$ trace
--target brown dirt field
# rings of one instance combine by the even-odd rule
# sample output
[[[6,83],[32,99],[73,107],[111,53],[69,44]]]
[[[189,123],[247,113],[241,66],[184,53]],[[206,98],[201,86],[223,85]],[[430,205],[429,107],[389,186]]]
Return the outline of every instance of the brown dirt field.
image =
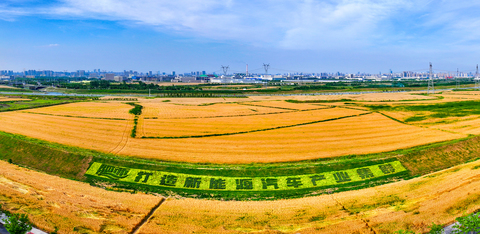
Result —
[[[423,233],[429,230],[428,226],[434,223],[443,225],[451,223],[465,212],[472,212],[480,208],[480,169],[472,169],[480,165],[480,161],[477,161],[418,178],[360,190],[298,199],[259,202],[215,201],[188,199],[167,199],[147,225],[142,228],[142,233],[240,233],[245,232],[268,233],[392,233],[401,229],[406,229]]]
[[[241,132],[292,125],[341,117],[361,114],[367,112],[347,109],[333,108],[335,109],[314,110],[310,111],[263,115],[259,115],[235,117],[224,117],[197,119],[143,119],[140,125],[144,136],[165,137],[188,136],[193,136],[213,134],[220,134]]]
[[[77,116],[82,117],[105,118],[112,118],[133,119],[134,115],[129,114],[129,110],[133,108],[133,106],[127,104],[116,102],[81,102],[77,103],[73,103],[61,105],[47,107],[27,110],[26,112],[46,114],[61,116]]]
[[[22,168],[0,161],[0,203],[4,209],[17,213],[26,213],[34,224],[39,228],[46,231],[53,232],[55,226],[59,228],[59,233],[129,233],[162,198],[150,195],[113,192],[91,186],[85,183],[72,181]]]
[[[143,102],[139,103],[145,108],[142,111],[142,116],[147,118],[156,117],[160,119],[173,119],[196,118],[221,117],[221,116],[256,115],[264,113],[279,113],[286,112],[289,110],[283,110],[274,108],[251,106],[241,105],[234,103],[224,104],[226,103],[221,103],[205,106],[197,106],[179,105],[168,103],[154,102]]]

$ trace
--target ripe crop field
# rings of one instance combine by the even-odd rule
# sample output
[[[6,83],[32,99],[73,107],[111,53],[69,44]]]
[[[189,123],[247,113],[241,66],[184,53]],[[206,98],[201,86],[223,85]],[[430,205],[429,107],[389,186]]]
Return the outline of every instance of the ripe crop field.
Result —
[[[465,212],[472,212],[480,208],[479,200],[480,194],[480,160],[422,177],[371,188],[298,199],[267,201],[221,201],[168,198],[141,229],[140,233],[214,233],[264,232],[309,233],[391,233],[396,230],[407,229],[418,232],[428,231],[428,227],[433,222],[437,224],[448,224]],[[9,211],[27,213],[36,226],[47,231],[52,231],[56,225],[61,233],[129,233],[161,198],[151,195],[120,193],[92,187],[86,184],[36,172],[0,161],[0,204]]]
[[[335,108],[336,109],[313,110],[309,111],[284,113],[264,115],[257,115],[233,117],[201,118],[203,119],[165,119],[161,118],[157,119],[145,119],[139,124],[143,132],[143,136],[150,137],[170,137],[197,136],[219,134],[231,134],[241,132],[258,131],[264,129],[283,127],[324,120],[348,116],[358,115],[367,112],[354,110]]]
[[[31,99],[22,98],[12,97],[0,96],[0,103],[3,102],[21,101],[27,101]]]
[[[370,114],[361,116],[280,129],[227,136],[184,139],[130,139],[122,153],[127,155],[176,161],[222,163],[280,162],[332,157],[351,154],[361,154],[387,151],[419,145],[465,137],[465,135],[455,134],[401,124],[379,114]]]
[[[30,219],[38,228],[51,232],[58,226],[60,233],[131,233],[132,230],[143,218],[162,198],[149,195],[111,192],[82,183],[61,178],[21,168],[0,160],[0,203],[4,209],[28,214]]]
[[[97,119],[79,118],[44,115],[24,113],[18,112],[6,112],[0,114],[1,130],[8,132],[20,134],[49,141],[56,142],[63,144],[98,150],[106,152],[110,152],[114,149],[126,138],[125,133],[130,131],[131,121],[123,120],[113,120]]]
[[[446,224],[463,214],[480,208],[480,166],[479,155],[480,137],[468,134],[480,134],[480,109],[477,101],[444,98],[440,93],[433,96],[404,93],[382,94],[306,96],[279,96],[223,99],[219,98],[158,98],[154,99],[113,97],[102,102],[86,102],[0,113],[0,136],[0,159],[118,191],[146,191],[170,196],[153,214],[138,233],[239,233],[243,232],[332,233],[389,233],[402,228],[424,233],[431,223]],[[62,233],[130,233],[163,197],[141,194],[136,195],[107,191],[84,184],[28,170],[0,161],[0,205],[12,212],[29,213],[35,225],[49,232],[57,225]],[[200,200],[180,197],[187,197],[245,201]],[[53,157],[61,158],[63,163],[59,167]],[[475,96],[478,92],[472,92],[463,96]]]
[[[224,233],[251,232],[272,232],[277,231],[289,233],[392,233],[397,230],[404,229],[425,233],[433,222],[437,224],[446,224],[452,222],[455,217],[461,216],[463,212],[472,212],[480,208],[479,198],[480,194],[480,162],[477,161],[423,177],[370,188],[314,197],[286,200],[255,202],[242,202],[232,201],[226,202],[189,199],[169,199],[164,203],[151,220],[142,230],[145,233],[208,232]]]
[[[192,162],[227,163],[278,162],[294,161],[333,157],[352,154],[364,154],[388,151],[436,142],[465,137],[461,134],[455,134],[401,124],[379,114],[370,114],[354,117],[365,112],[355,109],[330,109],[278,114],[278,120],[266,118],[262,120],[263,115],[249,116],[237,119],[217,118],[189,121],[193,134],[208,131],[207,126],[215,133],[229,131],[223,127],[237,123],[230,131],[236,131],[244,129],[258,129],[261,125],[275,126],[292,123],[289,127],[225,136],[216,136],[200,138],[168,139],[145,139],[129,137],[133,121],[78,118],[12,112],[0,114],[0,130],[79,147],[124,155],[153,159]],[[189,127],[181,126],[188,121],[176,120],[165,125],[173,131],[187,131]],[[137,132],[149,132],[149,122],[145,121],[145,129],[141,120]],[[346,116],[345,118],[322,122],[322,120],[341,117]],[[242,122],[248,123],[251,128],[240,127]],[[160,131],[162,127],[152,127],[153,131]],[[203,107],[216,109],[216,105],[211,105]],[[264,122],[259,124],[248,119]],[[45,108],[35,109],[40,112]],[[214,122],[218,119],[220,124]]]
[[[320,107],[315,105],[300,103],[291,103],[283,101],[263,101],[261,102],[243,102],[240,104],[246,105],[257,106],[270,107],[289,110],[287,109],[296,110],[305,110],[318,109],[322,107]]]
[[[141,102],[141,105],[145,107],[142,116],[145,118],[170,119],[200,118],[207,118],[227,116],[231,117],[234,116],[243,116],[286,112],[289,110],[284,110],[272,108],[240,105],[233,103],[225,104],[227,103],[221,103],[210,105],[201,106],[191,105],[183,105],[168,103],[156,102],[158,103],[148,102]]]
[[[131,106],[123,103],[115,102],[81,102],[79,103],[73,103],[62,105],[29,110],[23,112],[34,113],[51,115],[60,116],[73,117],[77,117],[107,119],[133,119],[133,115],[129,114],[128,112],[131,108]]]

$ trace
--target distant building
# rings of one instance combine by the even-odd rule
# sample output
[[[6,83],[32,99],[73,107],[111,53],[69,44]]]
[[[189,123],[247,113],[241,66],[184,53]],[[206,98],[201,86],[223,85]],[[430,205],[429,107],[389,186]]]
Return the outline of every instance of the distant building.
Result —
[[[117,82],[122,82],[126,79],[122,76],[114,76],[114,80]]]
[[[113,80],[111,81],[115,80],[115,74],[111,73],[106,73],[104,77],[104,80]]]

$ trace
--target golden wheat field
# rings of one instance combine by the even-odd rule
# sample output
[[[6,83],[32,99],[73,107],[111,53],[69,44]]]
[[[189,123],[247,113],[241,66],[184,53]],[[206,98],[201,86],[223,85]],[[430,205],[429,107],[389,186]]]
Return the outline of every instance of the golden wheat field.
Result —
[[[132,230],[162,198],[143,194],[133,194],[107,191],[100,188],[93,187],[88,184],[60,178],[22,168],[0,161],[0,205],[8,210],[27,214],[34,225],[43,230],[53,232],[55,227],[59,227],[59,233],[131,233]]]
[[[103,118],[107,119],[111,118],[116,119],[133,119],[134,116],[128,113],[132,106],[127,104],[116,102],[80,102],[78,103],[73,103],[42,108],[38,109],[32,109],[23,112],[33,113],[53,115],[62,116],[81,117],[90,118]]]
[[[31,99],[24,98],[10,97],[3,96],[0,96],[0,102],[4,102],[17,101],[27,101]]]
[[[139,233],[265,233],[390,233],[400,229],[407,229],[422,232],[429,231],[428,227],[433,222],[437,224],[449,224],[457,217],[480,208],[480,160],[407,181],[401,181],[372,188],[297,199],[269,201],[220,201],[170,198],[165,201],[146,224],[140,229]],[[28,214],[33,223],[43,230],[52,231],[56,225],[62,233],[130,233],[132,229],[162,198],[151,195],[121,193],[108,191],[85,184],[33,171],[0,161],[0,203],[8,210]]]
[[[142,117],[146,118],[169,119],[201,118],[224,117],[244,116],[271,113],[277,113],[286,112],[289,110],[283,110],[274,108],[253,106],[240,105],[235,103],[221,103],[209,105],[185,105],[169,103],[155,102],[143,102],[142,100],[141,105],[145,107],[142,111]]]
[[[321,108],[320,106],[311,104],[301,103],[293,103],[282,101],[276,100],[278,101],[272,101],[252,102],[242,102],[241,104],[245,105],[258,106],[270,107],[289,110],[287,109],[294,110],[306,110],[317,109]]]
[[[139,122],[140,136],[167,137],[194,136],[216,134],[228,134],[242,132],[255,131],[272,128],[283,127],[324,120],[354,115],[358,115],[366,112],[362,111],[335,108],[333,109],[313,110],[309,111],[261,115],[241,116],[193,119],[165,119],[161,118],[157,119],[143,119]]]
[[[452,223],[455,217],[462,216],[464,212],[472,212],[480,208],[480,169],[476,169],[480,163],[478,161],[456,167],[427,176],[406,181],[402,181],[376,187],[327,195],[297,199],[255,202],[221,201],[213,201],[189,199],[169,199],[165,202],[146,226],[142,228],[143,233],[239,233],[244,232],[267,233],[338,233],[392,233],[397,230],[407,229],[422,233],[428,231],[432,222],[441,225]]]
[[[133,124],[131,120],[112,120],[100,119],[78,118],[57,116],[23,113],[19,110],[14,112],[5,112],[0,114],[0,128],[2,131],[25,135],[31,137],[59,143],[69,145],[107,152],[111,152],[122,142],[129,136]],[[44,109],[40,107],[38,110]]]
[[[411,147],[428,143],[448,140],[465,137],[466,135],[451,133],[401,124],[379,114],[370,114],[361,116],[288,128],[234,135],[188,139],[138,139],[130,140],[122,153],[129,155],[137,155],[150,158],[159,158],[176,161],[226,163],[272,162],[293,161],[353,154],[362,154],[386,151]]]
[[[128,105],[117,102],[98,103],[94,102],[86,102],[34,109],[35,112],[53,114],[59,116],[27,113],[20,111],[0,113],[0,130],[68,145],[122,155],[165,160],[193,162],[228,163],[277,162],[294,161],[357,154],[376,153],[465,137],[465,135],[401,124],[379,114],[369,114],[365,111],[345,108],[334,108],[299,111],[262,107],[265,112],[257,115],[234,117],[214,117],[232,113],[243,113],[248,106],[234,103],[197,106],[174,105],[170,103],[156,103],[155,107],[168,106],[166,114],[160,109],[154,111],[157,116],[161,115],[175,117],[185,116],[185,119],[146,119],[141,114],[136,132],[139,136],[135,138],[130,137],[133,126],[133,115],[128,114]],[[167,139],[144,139],[140,136],[162,136],[166,137],[217,134],[232,134],[197,138]],[[87,116],[124,117],[130,116],[130,120],[120,120],[83,118]],[[283,113],[271,113],[267,110],[284,111]],[[191,116],[212,117],[196,119]],[[284,102],[289,107],[297,104]],[[195,114],[188,115],[189,110],[194,110]],[[79,114],[82,118],[68,117]],[[147,106],[146,110],[147,116],[150,110]],[[85,110],[85,115],[81,115],[81,110]],[[340,120],[331,118],[346,117]],[[95,111],[104,107],[104,111]],[[176,107],[180,110],[177,114]],[[321,122],[328,119],[333,120]]]

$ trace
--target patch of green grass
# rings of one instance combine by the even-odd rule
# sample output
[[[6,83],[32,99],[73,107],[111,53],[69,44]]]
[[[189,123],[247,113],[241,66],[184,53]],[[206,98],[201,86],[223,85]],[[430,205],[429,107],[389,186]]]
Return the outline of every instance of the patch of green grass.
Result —
[[[404,120],[404,122],[414,122],[421,121],[427,119],[427,116],[421,115],[414,115],[416,116],[409,117]]]

